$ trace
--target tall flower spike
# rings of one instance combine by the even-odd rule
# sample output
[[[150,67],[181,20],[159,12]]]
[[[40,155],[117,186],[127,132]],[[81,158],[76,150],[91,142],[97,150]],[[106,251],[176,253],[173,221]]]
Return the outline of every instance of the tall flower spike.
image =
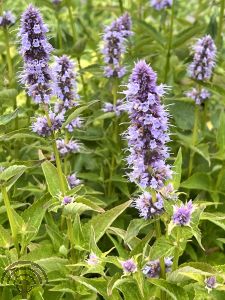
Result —
[[[151,6],[157,10],[161,10],[167,8],[167,7],[171,7],[172,5],[173,0],[151,0]]]
[[[198,40],[197,42],[192,48],[194,52],[194,58],[188,69],[189,75],[193,78],[200,81],[208,80],[211,78],[213,69],[215,66],[216,51],[216,47],[214,42],[210,35],[206,35],[206,36]]]
[[[160,96],[162,96],[164,92],[162,86],[156,86],[157,75],[145,61],[139,61],[135,66],[129,80],[128,89],[125,93],[127,98],[127,107],[131,123],[125,135],[128,141],[128,150],[130,153],[127,159],[128,165],[132,170],[129,176],[131,181],[139,184],[144,188],[149,187],[153,189],[158,190],[164,186],[165,181],[171,177],[171,171],[170,166],[166,164],[166,160],[169,156],[169,151],[165,144],[169,141],[168,128],[168,114],[165,110],[164,106],[160,103]]]
[[[72,107],[77,105],[77,101],[79,97],[77,93],[76,76],[74,69],[74,63],[65,55],[61,56],[63,57],[56,57],[55,62],[55,64],[53,68],[53,75],[54,73],[53,80],[54,82],[53,87],[54,93],[60,100],[60,102],[56,104],[55,109],[55,111],[59,111],[63,108],[67,110],[71,108]]]
[[[52,50],[52,46],[48,42],[46,35],[46,33],[48,30],[46,26],[43,22],[43,20],[38,9],[31,5],[30,5],[22,15],[20,32],[19,34],[21,38],[21,54],[24,60],[24,70],[21,77],[22,81],[28,89],[28,94],[33,98],[36,103],[49,103],[52,94],[50,82],[51,80],[51,73],[48,65],[49,61],[50,54]]]
[[[130,15],[126,13],[116,20],[112,22],[113,23],[105,28],[103,39],[104,41],[104,47],[102,51],[104,55],[104,62],[109,65],[104,68],[106,77],[116,77],[120,78],[124,75],[126,71],[125,67],[123,67],[121,63],[122,55],[126,52],[125,44],[126,38],[132,34],[131,29],[131,20]]]
[[[4,27],[5,28],[14,24],[16,20],[15,15],[10,11],[5,11],[1,17],[0,15],[0,27]]]

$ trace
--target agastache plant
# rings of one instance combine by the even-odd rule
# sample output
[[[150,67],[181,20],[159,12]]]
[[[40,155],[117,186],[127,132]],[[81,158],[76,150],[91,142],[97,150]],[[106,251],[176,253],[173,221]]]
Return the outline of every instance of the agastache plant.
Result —
[[[10,11],[5,11],[0,17],[0,27],[1,27],[5,28],[10,26],[14,24],[16,20],[15,15]]]
[[[168,132],[168,114],[160,100],[160,96],[164,94],[162,86],[158,87],[156,84],[157,76],[150,66],[144,61],[139,61],[135,66],[129,80],[128,89],[125,91],[127,99],[127,107],[131,123],[125,136],[128,141],[128,150],[130,153],[127,159],[128,165],[132,170],[129,174],[129,177],[132,182],[135,182],[144,188],[149,187],[155,190],[159,190],[164,186],[164,182],[171,177],[171,168],[166,162],[166,160],[169,156],[169,152],[166,143],[170,140]]]
[[[126,50],[125,43],[127,38],[132,34],[131,29],[131,17],[126,13],[116,20],[112,22],[112,24],[106,27],[104,31],[103,42],[104,40],[104,48],[101,50],[104,55],[104,60],[107,65],[104,69],[104,73],[106,77],[116,77],[121,78],[126,72],[126,68],[121,63],[122,57]]]
[[[151,0],[151,2],[150,3],[153,8],[157,10],[160,10],[171,7],[173,2],[173,0]]]
[[[35,102],[41,104],[41,103],[48,104],[52,95],[51,83],[52,75],[48,64],[49,64],[50,55],[53,49],[49,43],[46,36],[46,32],[48,31],[47,26],[43,22],[43,20],[38,9],[31,5],[26,9],[26,10],[22,16],[20,33],[19,33],[21,40],[21,48],[20,52],[23,57],[24,63],[24,68],[23,72],[21,76],[22,83],[24,83],[28,90],[28,94],[32,97]]]
[[[190,77],[197,81],[205,81],[209,80],[212,76],[213,70],[215,66],[216,62],[215,63],[216,55],[216,47],[214,42],[210,35],[207,35],[202,38],[198,40],[192,48],[194,55],[193,62],[189,65],[188,69],[188,73]],[[187,96],[194,100],[197,105],[201,104],[210,97],[210,93],[205,89],[198,87],[198,89],[194,88],[186,93]]]

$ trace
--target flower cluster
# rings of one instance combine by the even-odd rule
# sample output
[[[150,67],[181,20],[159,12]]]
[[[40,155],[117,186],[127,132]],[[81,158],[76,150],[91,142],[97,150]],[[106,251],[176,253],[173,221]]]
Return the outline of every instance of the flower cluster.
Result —
[[[67,142],[66,141],[62,139],[57,139],[59,140],[56,140],[57,147],[61,156],[64,156],[71,153],[77,153],[80,149],[80,144],[75,141],[71,140]]]
[[[130,15],[126,13],[116,20],[110,25],[105,28],[103,39],[104,41],[104,47],[102,51],[104,55],[104,62],[109,65],[105,67],[105,77],[121,77],[125,74],[126,70],[121,64],[121,59],[126,50],[125,45],[125,40],[132,34],[131,29],[131,20]]]
[[[125,274],[130,273],[135,273],[137,270],[137,266],[133,259],[129,259],[125,261],[120,262],[122,263],[121,264],[123,268],[123,270]]]
[[[187,92],[186,91],[186,96],[194,100],[197,105],[201,105],[206,100],[210,97],[210,95],[209,91],[203,88],[198,89],[194,88],[193,89]]]
[[[200,81],[208,80],[210,79],[212,75],[212,71],[215,65],[216,49],[215,43],[214,42],[210,35],[206,35],[206,36],[198,40],[196,44],[192,48],[194,52],[194,58],[188,69],[190,77]]]
[[[134,200],[134,207],[138,209],[140,216],[144,218],[145,219],[149,219],[156,215],[161,215],[164,210],[164,203],[163,199],[159,193],[156,194],[156,198],[154,202],[153,201],[151,194],[147,192],[142,193],[137,199]]]
[[[181,206],[174,206],[173,221],[176,225],[179,225],[184,226],[189,225],[192,213],[194,209],[193,206],[191,199],[186,205],[182,204]]]
[[[159,259],[151,261],[150,261],[144,266],[143,271],[144,275],[149,278],[159,278],[161,270],[160,263]],[[169,256],[169,258],[164,258],[165,266],[166,268],[166,272],[171,272],[172,260]]]
[[[212,276],[205,279],[205,286],[209,293],[212,289],[216,288],[217,285],[216,278],[215,276]]]
[[[143,188],[150,187],[153,189],[158,190],[164,186],[165,181],[171,177],[171,171],[170,166],[166,164],[166,160],[169,156],[169,151],[165,144],[169,141],[168,128],[168,114],[163,106],[160,102],[160,96],[162,96],[164,92],[162,86],[157,87],[156,82],[157,77],[156,74],[149,65],[147,65],[145,61],[139,61],[135,66],[129,80],[128,89],[125,93],[127,97],[127,107],[130,117],[131,123],[125,135],[128,142],[128,149],[130,153],[127,159],[128,165],[132,170],[129,176],[131,181],[140,184]]]
[[[55,131],[60,129],[64,121],[64,112],[58,113],[60,114],[55,114],[54,112],[50,112],[49,114],[50,124],[46,116],[40,116],[36,118],[36,121],[32,123],[31,127],[33,131],[34,132],[41,136],[45,137],[49,136]]]
[[[72,174],[67,176],[67,178],[70,188],[73,188],[82,183],[83,182],[79,179],[77,177],[75,173]]]
[[[16,20],[15,15],[10,11],[5,11],[1,17],[0,15],[0,27],[4,27],[5,28],[14,24]]]
[[[68,131],[69,132],[73,132],[75,128],[81,128],[83,124],[83,122],[82,118],[78,117],[73,120],[67,125],[65,127]]]
[[[104,103],[104,107],[103,105],[102,111],[107,112],[113,112],[117,115],[115,116],[120,116],[125,109],[124,108],[122,100],[118,99],[116,105],[111,104],[113,103],[108,102]]]
[[[61,101],[57,103],[55,107],[55,111],[59,111],[63,109],[67,110],[77,105],[77,102],[74,100],[79,98],[77,92],[76,79],[75,81],[76,75],[74,71],[74,63],[65,55],[61,56],[63,57],[56,57],[56,59],[55,64],[53,68],[54,80],[53,89],[54,93],[60,100]]]
[[[167,8],[167,7],[171,7],[172,5],[173,0],[151,0],[151,6],[157,10],[161,10]]]
[[[38,9],[30,5],[27,9],[22,16],[20,33],[19,34],[21,38],[21,53],[23,57],[24,61],[24,70],[21,76],[22,81],[28,88],[28,94],[33,98],[36,103],[49,103],[52,92],[50,83],[52,78],[50,70],[48,64],[52,47],[48,42],[46,35],[46,33],[48,30],[46,26],[43,22],[42,18]]]

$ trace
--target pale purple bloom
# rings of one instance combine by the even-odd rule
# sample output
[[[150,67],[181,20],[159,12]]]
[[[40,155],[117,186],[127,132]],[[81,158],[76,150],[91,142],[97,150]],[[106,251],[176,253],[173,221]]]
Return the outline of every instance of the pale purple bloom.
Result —
[[[61,4],[62,0],[52,0],[52,3],[57,6],[57,5]]]
[[[137,271],[137,266],[133,259],[129,259],[125,261],[122,261],[120,262],[123,268],[125,274],[128,273],[133,273]]]
[[[143,270],[142,270],[145,276],[149,278],[159,278],[161,270],[160,263],[159,259],[151,261],[150,261],[144,266]],[[166,269],[166,272],[171,272],[172,260],[169,256],[168,258],[164,258],[165,265]]]
[[[71,153],[77,153],[80,149],[80,145],[77,141],[71,140],[70,139],[67,143],[66,141],[62,139],[57,139],[59,140],[56,140],[57,147],[61,156],[64,156]]]
[[[179,225],[184,226],[189,225],[191,218],[192,213],[194,209],[193,206],[191,199],[188,203],[184,204],[180,205],[182,206],[176,206],[178,205],[173,206],[174,211],[173,216],[173,222],[177,225]]]
[[[205,285],[206,289],[210,290],[216,288],[217,285],[216,278],[215,276],[211,276],[211,277],[206,278],[204,282],[205,282]]]
[[[10,26],[14,24],[16,20],[15,15],[10,11],[4,11],[2,16],[0,16],[0,27],[2,27],[7,28],[5,27]]]
[[[76,177],[76,173],[74,173],[72,174],[67,176],[67,178],[70,188],[73,188],[82,183],[82,181]]]
[[[73,198],[68,196],[64,196],[62,201],[62,205],[66,205],[72,203],[73,199]]]
[[[210,96],[210,95],[209,91],[203,88],[198,89],[194,88],[193,87],[191,91],[186,92],[186,96],[194,100],[197,105],[200,105],[206,101],[204,100],[207,100]]]
[[[81,128],[83,124],[83,120],[79,117],[78,117],[73,120],[67,125],[65,127],[68,131],[69,132],[73,132],[75,128]]]
[[[124,109],[122,100],[118,99],[116,105],[111,104],[113,103],[108,102],[104,103],[104,105],[102,109],[103,112],[113,112],[117,115],[115,116],[120,116],[122,112],[124,112],[125,109]]]
[[[95,266],[99,263],[99,259],[95,253],[91,252],[87,260],[86,261],[89,266]]]
[[[194,57],[193,61],[189,66],[188,71],[191,78],[201,81],[209,80],[211,78],[213,69],[215,66],[216,51],[216,47],[214,42],[210,35],[207,35],[202,38],[197,40],[197,42],[192,48],[194,52]]]
[[[167,7],[171,7],[172,5],[173,0],[151,0],[151,6],[157,10],[161,10],[167,8]]]
[[[53,68],[53,80],[54,82],[53,87],[53,91],[56,96],[61,100],[57,103],[55,107],[55,111],[59,111],[63,108],[67,110],[78,104],[77,100],[79,97],[77,93],[76,76],[76,74],[74,70],[75,65],[74,64],[66,55],[61,56],[63,57],[56,57],[55,62],[55,64]]]
[[[35,122],[33,122],[31,126],[33,131],[34,132],[41,136],[45,137],[49,136],[55,131],[60,130],[64,121],[64,112],[62,111],[61,113],[57,114],[53,112],[51,112],[50,111],[49,116],[51,124],[52,125],[48,124],[47,116],[39,116],[37,117]]]
[[[178,196],[177,197],[176,191],[175,191],[172,183],[169,183],[169,184],[163,187],[160,191],[160,192],[163,197],[164,198],[170,200],[177,200]]]
[[[166,143],[170,140],[168,132],[168,114],[165,109],[164,105],[160,101],[160,96],[158,93],[158,88],[156,84],[157,76],[150,66],[144,61],[139,61],[135,66],[129,80],[128,89],[125,93],[127,100],[127,108],[131,122],[131,123],[125,135],[128,142],[128,149],[130,153],[127,159],[128,165],[132,170],[129,176],[131,181],[140,184],[143,188],[150,187],[155,190],[161,189],[167,179],[171,178],[171,170],[170,165],[166,164],[166,160],[169,156],[169,152]]]
[[[21,76],[22,81],[28,89],[28,94],[33,98],[36,103],[49,103],[52,93],[50,81],[51,81],[51,73],[48,65],[51,52],[53,48],[48,42],[46,35],[46,33],[48,30],[46,26],[43,22],[42,18],[38,9],[31,5],[30,5],[23,14],[21,20],[20,39],[21,37],[21,49],[20,53],[22,54],[24,61],[24,70]]]
[[[144,192],[144,193],[134,200],[134,207],[138,209],[141,218],[142,217],[145,219],[149,219],[156,215],[159,215],[163,213],[164,209],[164,203],[163,199],[159,193],[156,194],[156,200],[157,201],[153,202],[151,194],[147,192]]]
[[[120,78],[126,73],[126,69],[121,64],[122,55],[124,54],[126,50],[125,46],[126,38],[132,34],[131,29],[131,19],[129,14],[125,13],[124,15],[117,19],[108,26],[105,29],[103,38],[104,42],[104,47],[102,51],[104,55],[104,62],[108,65],[104,69],[106,77],[116,77]]]

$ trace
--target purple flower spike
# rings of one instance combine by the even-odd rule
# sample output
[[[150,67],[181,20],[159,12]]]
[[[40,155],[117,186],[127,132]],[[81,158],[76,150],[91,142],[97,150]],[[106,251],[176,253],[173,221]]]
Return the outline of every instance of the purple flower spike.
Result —
[[[37,117],[36,121],[31,125],[32,130],[39,135],[45,137],[50,136],[53,132],[54,131],[60,130],[64,121],[64,113],[63,111],[59,114],[55,114],[54,112],[50,112],[49,115],[49,116],[51,123],[51,127],[48,123],[46,116],[41,116]]]
[[[165,144],[169,141],[168,126],[168,114],[160,101],[160,96],[164,93],[162,84],[159,88],[156,84],[157,77],[156,74],[149,65],[147,65],[145,61],[139,61],[135,66],[129,80],[128,89],[125,93],[127,98],[127,108],[131,122],[131,123],[125,135],[128,142],[128,149],[130,153],[127,159],[128,165],[132,170],[129,176],[131,182],[136,182],[144,188],[149,187],[155,190],[161,189],[167,179],[171,178],[171,171],[170,166],[166,164],[166,160],[169,156],[169,151]]]
[[[144,266],[143,270],[142,270],[145,276],[149,278],[159,278],[160,276],[161,269],[160,267],[160,263],[159,259],[151,261],[150,261]],[[164,258],[165,265],[166,269],[166,272],[171,272],[172,260],[169,256],[168,258]]]
[[[189,225],[192,213],[194,209],[193,206],[191,199],[189,202],[184,205],[183,203],[180,207],[175,205],[173,208],[174,208],[173,218],[173,222],[177,225],[185,226]]]
[[[74,63],[67,56],[63,55],[62,57],[56,57],[55,62],[55,64],[53,70],[54,78],[53,76],[54,81],[53,88],[54,93],[61,101],[62,102],[56,104],[55,109],[55,111],[59,111],[63,108],[67,110],[78,104],[75,100],[77,100],[79,97],[77,93],[76,78],[76,74],[74,71]]]
[[[194,58],[188,69],[189,75],[194,79],[201,81],[208,80],[211,78],[213,69],[215,66],[216,51],[216,47],[214,42],[210,35],[207,35],[201,39],[200,38],[197,42],[192,48],[194,52]]]
[[[161,10],[172,6],[172,2],[174,1],[170,0],[151,0],[151,6],[157,10]]]
[[[4,27],[5,28],[14,24],[16,20],[15,15],[10,11],[5,11],[1,17],[0,15],[0,27]]]
[[[126,13],[116,20],[110,25],[105,28],[103,39],[104,41],[104,47],[102,51],[104,55],[104,62],[109,65],[105,67],[105,77],[116,77],[120,78],[126,73],[126,69],[121,64],[122,55],[126,52],[125,44],[126,38],[132,34],[131,29],[131,20],[130,15]]]
[[[27,9],[22,16],[21,23],[20,35],[21,39],[21,50],[20,52],[23,57],[24,61],[24,70],[21,76],[21,80],[25,85],[28,89],[28,94],[33,98],[36,103],[49,103],[52,92],[50,83],[51,79],[51,73],[48,65],[49,61],[50,54],[52,50],[52,46],[48,42],[46,35],[46,33],[48,30],[46,26],[43,22],[42,18],[38,9],[31,5]]]
[[[216,278],[215,276],[212,276],[205,279],[205,286],[207,290],[208,288],[208,292],[209,291],[213,289],[216,288],[217,285]]]
[[[62,201],[62,205],[66,205],[72,203],[73,199],[72,197],[66,196],[65,196]]]
[[[75,141],[71,140],[67,142],[65,140],[61,139],[60,139],[56,141],[57,147],[59,151],[59,153],[63,156],[64,156],[71,153],[77,153],[80,149],[80,144],[79,144]]]
[[[82,181],[76,177],[76,173],[74,173],[72,174],[67,176],[67,178],[70,188],[73,188],[82,183]]]
[[[130,260],[122,261],[121,264],[122,266],[125,274],[128,273],[135,273],[137,270],[137,266],[133,259],[128,259]]]
[[[187,92],[186,91],[186,96],[194,100],[197,105],[200,105],[206,101],[210,96],[210,95],[209,91],[203,88],[199,90],[195,88],[193,88],[193,89]]]
[[[147,192],[144,192],[143,194],[136,199],[135,199],[134,203],[134,207],[138,209],[141,218],[142,217],[145,219],[149,219],[156,215],[159,215],[163,213],[164,209],[164,204],[163,199],[159,193],[157,193],[155,202],[153,202],[151,194]]]

